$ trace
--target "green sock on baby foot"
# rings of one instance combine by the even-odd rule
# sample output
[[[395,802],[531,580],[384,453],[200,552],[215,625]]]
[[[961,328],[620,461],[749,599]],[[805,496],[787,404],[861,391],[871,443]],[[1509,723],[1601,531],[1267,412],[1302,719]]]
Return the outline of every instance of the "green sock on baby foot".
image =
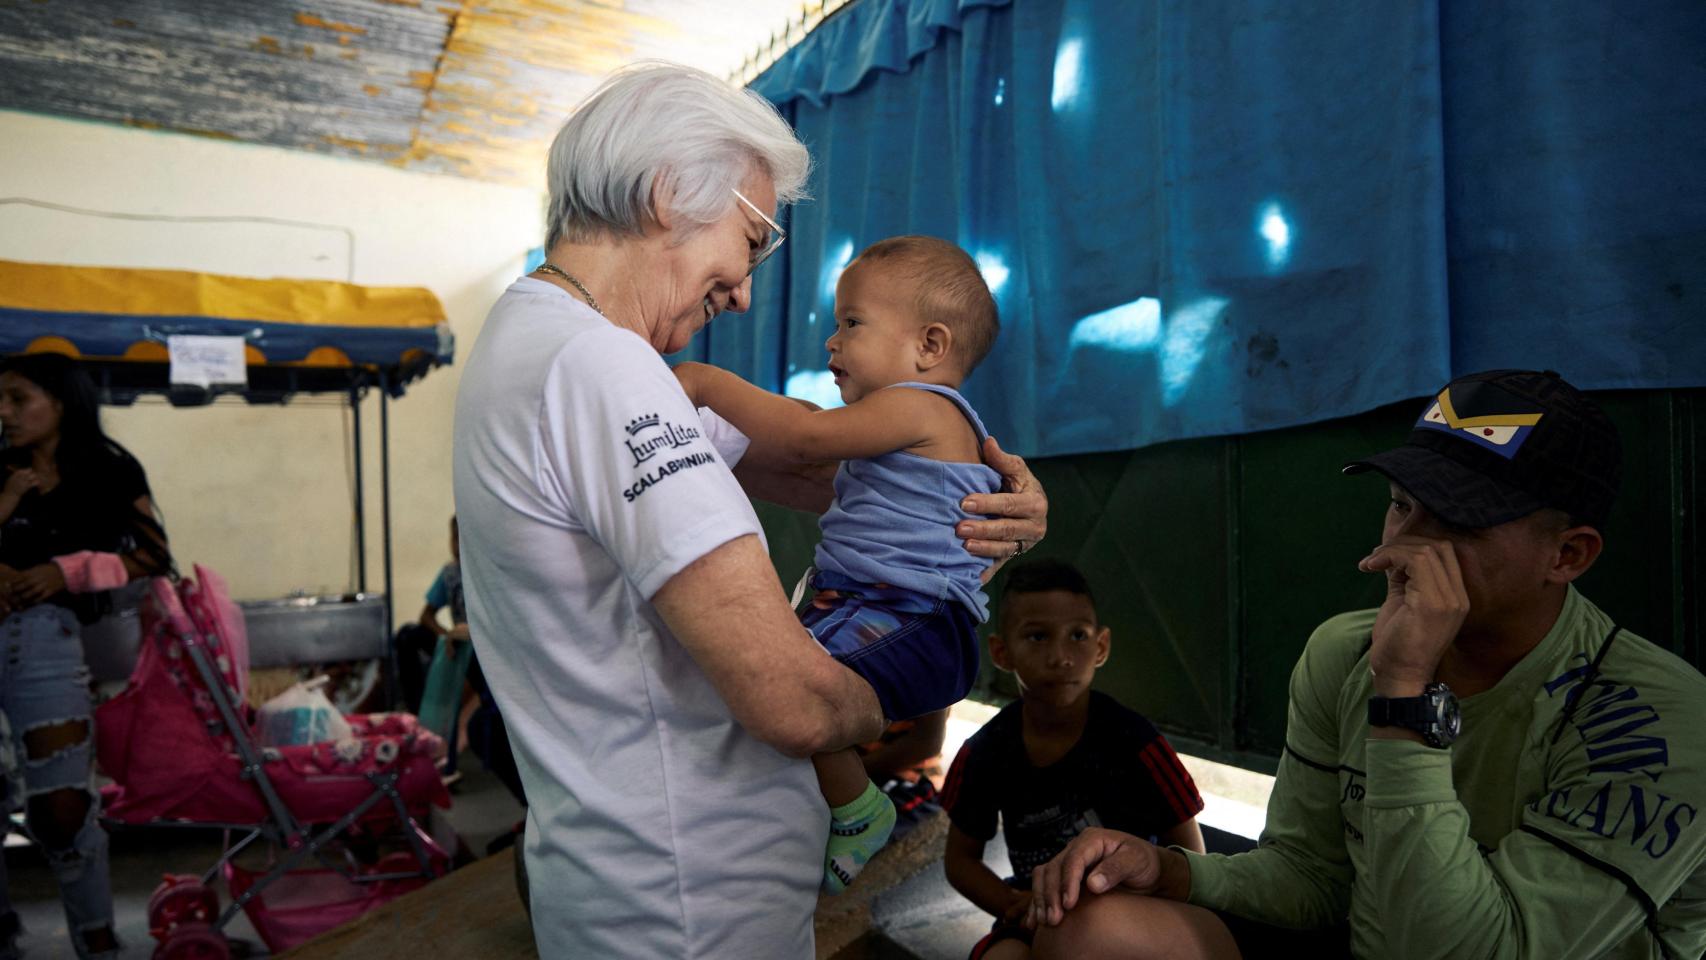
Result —
[[[822,890],[833,895],[843,892],[875,854],[885,845],[896,823],[897,814],[892,801],[872,783],[868,783],[864,792],[855,800],[831,810],[832,819],[826,854]]]

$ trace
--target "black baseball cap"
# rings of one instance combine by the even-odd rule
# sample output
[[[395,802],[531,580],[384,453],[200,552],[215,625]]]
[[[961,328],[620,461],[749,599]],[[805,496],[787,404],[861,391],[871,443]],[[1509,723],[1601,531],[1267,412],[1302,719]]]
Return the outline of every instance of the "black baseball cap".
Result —
[[[1549,507],[1565,511],[1578,521],[1603,528],[1620,484],[1621,444],[1616,428],[1596,404],[1553,371],[1496,370],[1455,378],[1429,401],[1404,445],[1345,465],[1346,474],[1376,470],[1406,490],[1431,513],[1456,526],[1477,529],[1499,525]]]

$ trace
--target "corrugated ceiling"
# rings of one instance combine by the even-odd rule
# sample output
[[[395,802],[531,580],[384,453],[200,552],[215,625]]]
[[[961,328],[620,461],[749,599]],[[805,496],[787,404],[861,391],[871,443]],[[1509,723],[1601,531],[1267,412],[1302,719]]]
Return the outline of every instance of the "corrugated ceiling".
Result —
[[[485,0],[321,0],[233,2],[229,0],[0,0],[0,107],[185,132],[382,161],[402,167],[527,186],[541,184],[545,148],[564,116],[610,70],[639,58],[669,58],[729,76],[756,48],[805,14],[800,0]]]

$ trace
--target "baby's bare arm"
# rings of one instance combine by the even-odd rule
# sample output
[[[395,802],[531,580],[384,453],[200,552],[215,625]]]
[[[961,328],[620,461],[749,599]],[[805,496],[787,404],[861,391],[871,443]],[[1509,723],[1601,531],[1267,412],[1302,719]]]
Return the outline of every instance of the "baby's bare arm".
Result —
[[[709,407],[749,437],[761,455],[772,455],[788,461],[803,462],[865,458],[911,447],[929,440],[941,417],[932,404],[941,402],[925,392],[913,390],[881,390],[843,407],[823,411],[758,387],[723,369],[684,363],[676,368],[694,401]]]

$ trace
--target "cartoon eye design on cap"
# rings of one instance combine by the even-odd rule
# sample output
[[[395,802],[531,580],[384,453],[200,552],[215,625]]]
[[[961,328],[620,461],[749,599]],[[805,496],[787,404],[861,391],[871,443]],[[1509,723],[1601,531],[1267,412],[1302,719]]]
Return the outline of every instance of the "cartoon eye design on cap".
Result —
[[[1497,427],[1461,428],[1466,432],[1471,433],[1490,443],[1503,446],[1510,442],[1521,428],[1517,426],[1501,426]]]
[[[1504,425],[1498,426],[1483,425],[1479,426],[1459,426],[1458,429],[1477,438],[1499,446],[1507,445],[1517,434],[1522,425]],[[1449,427],[1449,422],[1437,401],[1424,416],[1424,420],[1443,426]]]
[[[1522,425],[1504,425],[1498,426],[1483,425],[1479,426],[1457,426],[1459,430],[1486,442],[1501,446],[1508,444],[1517,434]],[[1424,416],[1424,420],[1449,428],[1449,422],[1437,401]]]
[[[1460,416],[1452,406],[1449,392],[1444,392],[1422,417],[1419,425],[1424,425],[1450,433],[1461,433],[1490,447],[1511,449],[1499,452],[1508,457],[1514,453],[1513,442],[1519,447],[1529,428],[1540,421],[1542,413],[1495,413],[1466,417]]]

